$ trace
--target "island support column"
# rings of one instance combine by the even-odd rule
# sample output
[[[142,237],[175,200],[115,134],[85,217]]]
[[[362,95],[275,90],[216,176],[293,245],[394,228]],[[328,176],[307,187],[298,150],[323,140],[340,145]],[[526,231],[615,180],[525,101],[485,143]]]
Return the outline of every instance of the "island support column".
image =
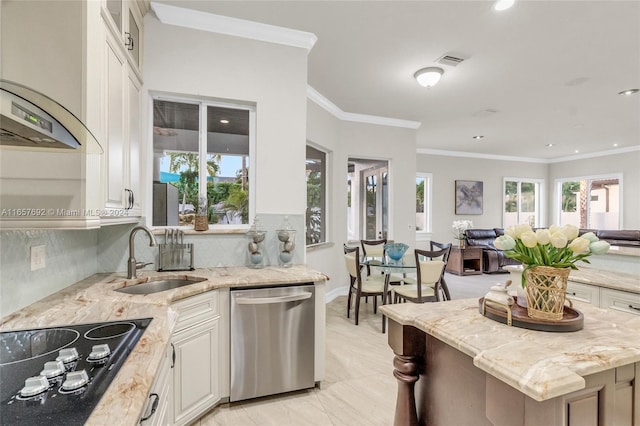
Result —
[[[411,326],[402,325],[389,318],[388,342],[394,353],[394,376],[398,382],[398,388],[394,426],[418,426],[415,395],[415,384],[420,376],[420,372],[424,367],[424,360],[426,336],[423,332]]]

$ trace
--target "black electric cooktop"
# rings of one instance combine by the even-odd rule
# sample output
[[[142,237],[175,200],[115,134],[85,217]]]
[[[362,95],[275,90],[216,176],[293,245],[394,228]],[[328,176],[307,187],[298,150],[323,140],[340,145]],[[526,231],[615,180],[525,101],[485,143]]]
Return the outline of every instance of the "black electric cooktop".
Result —
[[[4,332],[0,333],[0,425],[83,425],[151,321],[151,318],[139,319]]]

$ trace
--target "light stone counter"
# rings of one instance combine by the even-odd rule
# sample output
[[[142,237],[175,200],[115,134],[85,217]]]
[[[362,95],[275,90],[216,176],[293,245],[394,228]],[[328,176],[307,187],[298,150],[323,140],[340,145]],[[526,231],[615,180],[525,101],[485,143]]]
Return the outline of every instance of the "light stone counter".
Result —
[[[141,271],[137,280],[126,280],[124,274],[97,274],[79,282],[3,318],[0,322],[0,331],[27,329],[86,323],[153,317],[152,321],[132,351],[87,421],[86,425],[104,425],[108,424],[135,425],[140,417],[177,320],[177,315],[169,306],[172,302],[215,289],[309,282],[325,282],[329,277],[303,265],[295,265],[289,268],[271,267],[252,269],[243,267],[204,268],[186,272],[159,273],[152,271]],[[131,295],[112,291],[115,289],[145,281],[147,277],[189,276],[207,278],[203,282],[192,284],[176,289],[148,295]]]
[[[640,294],[640,276],[635,274],[622,273],[581,266],[578,270],[572,270],[569,277],[569,281],[577,282],[581,283],[623,291]]]
[[[568,281],[575,282],[622,291],[638,294],[640,294],[640,275],[594,268],[582,265],[580,265],[578,270],[571,270]],[[508,265],[503,268],[516,276],[521,278],[522,266]],[[518,284],[518,278],[514,279]]]
[[[392,320],[403,326],[412,326],[420,330],[471,357],[473,365],[537,401],[543,401],[585,388],[585,376],[640,361],[640,316],[603,310],[584,303],[575,303],[574,307],[584,314],[584,329],[576,332],[562,333],[542,332],[507,326],[482,316],[478,311],[478,299],[466,299],[448,302],[417,304],[409,303],[383,306],[379,309]]]

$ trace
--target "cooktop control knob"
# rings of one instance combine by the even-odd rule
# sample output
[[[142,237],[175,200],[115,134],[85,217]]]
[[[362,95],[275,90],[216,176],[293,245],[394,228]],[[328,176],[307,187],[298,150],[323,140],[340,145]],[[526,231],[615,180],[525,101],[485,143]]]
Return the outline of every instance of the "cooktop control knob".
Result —
[[[61,360],[56,361],[49,361],[44,364],[44,369],[40,373],[40,375],[44,376],[48,379],[52,379],[56,377],[60,376],[64,374],[66,370],[64,364]]]
[[[56,361],[61,361],[66,364],[69,363],[76,361],[79,357],[77,349],[72,347],[73,348],[68,348],[62,349],[59,351],[59,355],[56,359]]]
[[[85,370],[81,370],[79,371],[74,371],[67,374],[66,378],[61,387],[62,390],[67,391],[72,391],[80,388],[88,384],[89,380],[89,376]]]
[[[92,346],[92,352],[88,355],[87,360],[91,362],[92,361],[99,361],[104,359],[108,357],[111,353],[111,351],[108,344],[101,344]]]
[[[20,391],[19,396],[25,398],[34,396],[49,390],[50,385],[46,377],[39,375],[41,376],[30,377],[25,380],[25,385]]]

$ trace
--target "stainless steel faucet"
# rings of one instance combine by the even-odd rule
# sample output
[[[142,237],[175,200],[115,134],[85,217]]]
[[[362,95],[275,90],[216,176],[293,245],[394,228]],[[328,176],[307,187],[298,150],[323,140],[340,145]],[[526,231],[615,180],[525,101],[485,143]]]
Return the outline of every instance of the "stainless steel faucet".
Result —
[[[129,249],[128,270],[127,279],[131,279],[136,278],[137,274],[136,275],[137,270],[149,264],[150,263],[137,263],[135,258],[134,249],[134,238],[136,233],[141,230],[147,233],[149,237],[150,241],[150,247],[156,246],[156,241],[150,229],[144,226],[135,226],[131,231],[129,238]]]

